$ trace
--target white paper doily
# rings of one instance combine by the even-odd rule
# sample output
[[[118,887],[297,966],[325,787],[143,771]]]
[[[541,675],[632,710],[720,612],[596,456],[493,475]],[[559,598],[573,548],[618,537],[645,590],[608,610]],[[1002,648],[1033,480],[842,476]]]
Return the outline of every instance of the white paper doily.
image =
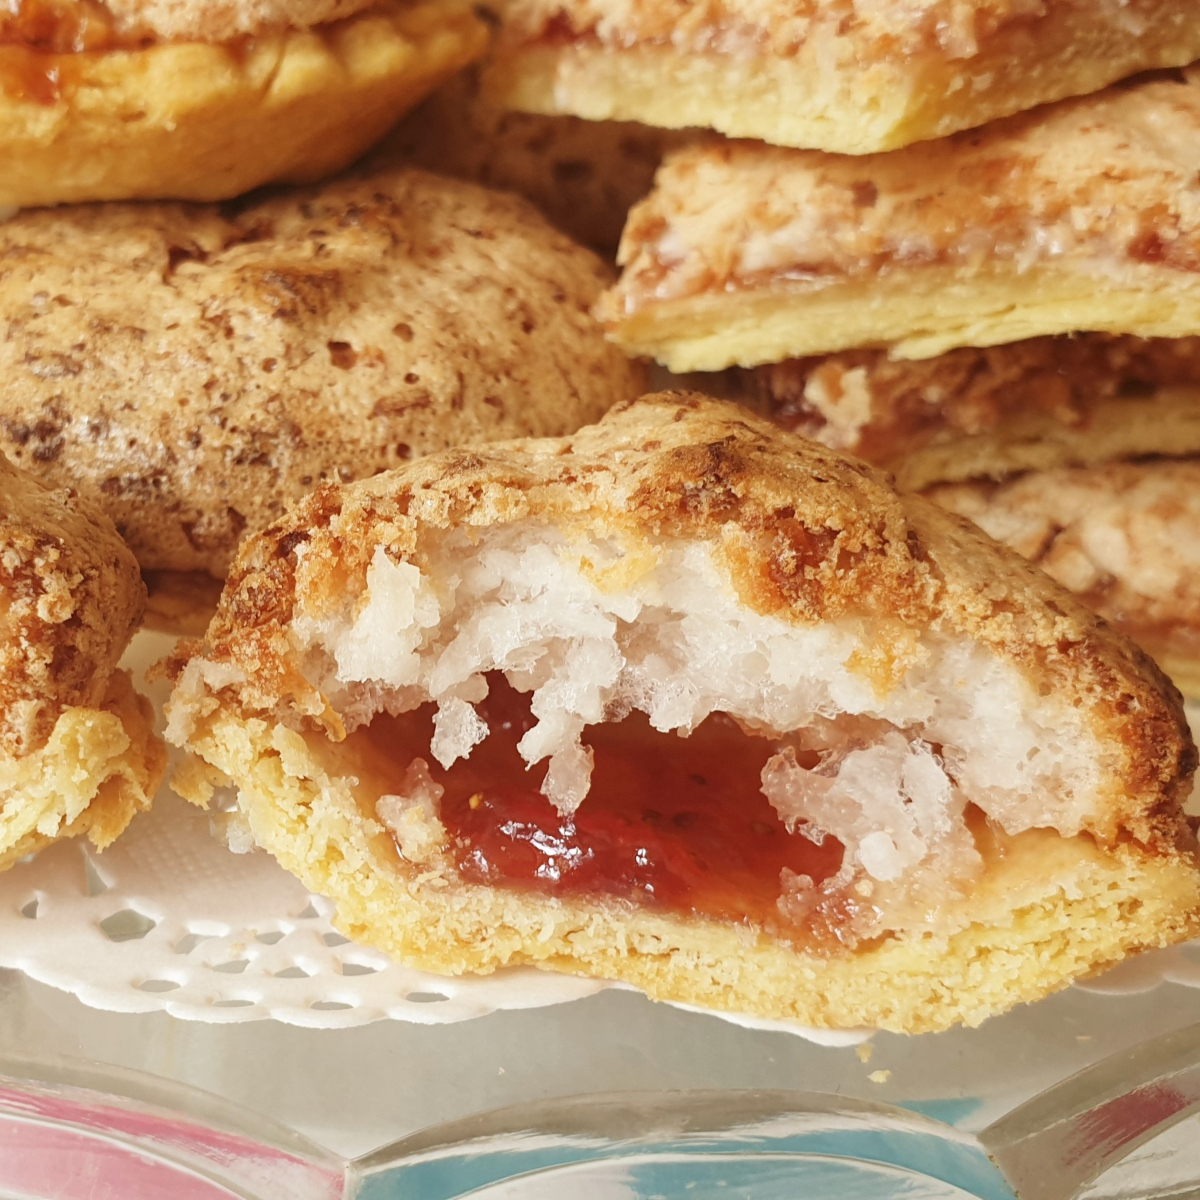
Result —
[[[93,1007],[125,1012],[166,1011],[179,1017],[222,1023],[271,1018],[298,1025],[336,1029],[389,1018],[432,1024],[456,1022],[500,1010],[536,1007],[578,999],[618,984],[520,967],[477,977],[445,977],[402,966],[378,951],[347,941],[330,924],[333,903],[309,892],[264,852],[235,855],[211,834],[209,816],[162,788],[151,810],[135,818],[128,831],[101,855],[77,839],[62,842],[0,874],[0,967],[17,968],[41,982],[72,993]],[[136,637],[123,663],[160,708],[166,688],[142,685],[144,670],[171,650],[172,638],[145,631]],[[792,1032],[829,1045],[853,1044],[866,1038],[866,1032],[813,1030],[797,1025],[728,1015],[735,1023]]]

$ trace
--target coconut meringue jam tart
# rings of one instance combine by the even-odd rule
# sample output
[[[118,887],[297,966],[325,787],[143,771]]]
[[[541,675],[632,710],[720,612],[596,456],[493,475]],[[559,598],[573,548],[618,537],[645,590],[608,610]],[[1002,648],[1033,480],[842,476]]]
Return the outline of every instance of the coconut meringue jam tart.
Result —
[[[241,547],[207,637],[176,652],[167,737],[189,751],[174,786],[199,804],[235,793],[246,832],[312,889],[334,898],[341,930],[422,968],[453,974],[523,964],[629,982],[653,998],[830,1028],[869,1027],[915,1032],[973,1023],[1137,952],[1200,932],[1200,877],[1195,840],[1181,810],[1197,759],[1176,691],[1145,655],[1017,555],[922,497],[899,494],[876,468],[780,430],[740,408],[682,392],[626,403],[572,437],[516,441],[431,455],[365,481],[321,487]]]

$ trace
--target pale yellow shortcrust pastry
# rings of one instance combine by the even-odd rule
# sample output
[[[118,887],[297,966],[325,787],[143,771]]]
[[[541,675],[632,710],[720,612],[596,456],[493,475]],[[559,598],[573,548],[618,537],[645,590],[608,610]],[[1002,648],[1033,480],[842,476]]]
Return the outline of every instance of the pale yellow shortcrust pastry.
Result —
[[[357,158],[397,120],[441,82],[484,51],[488,31],[460,0],[383,0],[370,6],[363,2],[223,5],[144,3],[104,6],[89,0],[61,4],[65,35],[54,26],[40,39],[38,25],[0,25],[0,206],[33,206],[109,199],[225,199],[269,182],[307,182],[329,175]],[[78,10],[93,13],[90,26]]]
[[[1082,0],[761,0],[702,0],[684,5],[667,0],[495,0],[503,24],[490,84],[496,96],[515,108],[605,120],[633,120],[673,128],[700,126],[782,145],[862,155],[940,137],[1060,98],[1089,93],[1137,71],[1183,65],[1200,56],[1200,32],[1194,4],[1181,0],[1135,0],[1114,4]]]
[[[651,354],[675,371],[711,370],[864,347],[888,347],[894,357],[926,358],[960,346],[987,346],[1077,329],[1165,338],[1196,334],[1200,294],[1200,192],[1195,181],[1200,152],[1200,68],[1035,111],[941,141],[859,159],[743,143],[715,143],[678,150],[661,167],[654,192],[633,210],[621,244],[624,275],[599,308],[612,337],[630,352]]]
[[[574,436],[452,451],[349,486],[323,486],[241,549],[207,638],[178,656],[167,736],[193,753],[175,786],[201,804],[231,782],[250,833],[311,889],[334,898],[339,929],[417,966],[451,974],[524,964],[627,981],[655,998],[826,1027],[867,1026],[914,1032],[978,1021],[1145,948],[1192,937],[1200,926],[1200,880],[1194,839],[1180,810],[1196,761],[1177,694],[1148,659],[1043,574],[925,499],[898,494],[882,473],[720,402],[671,392],[624,406]],[[711,907],[744,847],[723,838],[697,892],[659,903],[640,885],[569,887],[570,872],[592,861],[571,839],[614,801],[630,828],[663,829],[661,847],[696,847],[708,828],[758,804],[753,833],[830,855],[821,869],[752,875],[766,908]],[[712,805],[663,820],[676,792],[663,784],[629,808],[608,789],[604,731],[631,729],[644,767],[676,756],[715,719],[735,758],[752,742],[765,762]],[[508,774],[478,776],[516,733],[479,715],[508,688],[529,701]],[[541,875],[506,873],[504,853],[529,851],[530,823],[547,834]]]
[[[311,189],[258,198],[231,211],[213,206],[116,204],[28,211],[0,224],[0,317],[7,331],[0,352],[5,391],[0,450],[50,484],[75,486],[111,517],[146,571],[223,576],[241,536],[280,516],[287,504],[323,481],[358,479],[430,452],[469,442],[570,432],[641,391],[641,369],[605,339],[588,311],[613,273],[598,257],[555,230],[522,199],[412,169],[393,169],[341,178]],[[154,613],[168,621],[197,589],[186,580],[182,589],[167,584]]]
[[[530,200],[559,228],[609,257],[614,256],[629,209],[651,190],[654,174],[665,152],[689,136],[631,122],[591,122],[568,116],[548,116],[505,110],[480,94],[479,69],[472,67],[445,84],[384,139],[370,161],[406,163],[519,194]]]
[[[69,489],[51,490],[15,468],[0,454],[0,869],[60,837],[84,835],[99,849],[110,843],[152,798],[166,765],[165,748],[153,733],[150,704],[134,692],[128,673],[115,667],[137,626],[146,596],[135,561],[108,519]]]
[[[1200,695],[1200,369],[1200,338],[1154,339],[1085,334],[1032,340],[984,349],[960,348],[930,360],[891,360],[884,351],[855,351],[753,369],[749,400],[781,425],[891,469],[902,489],[919,490],[965,516],[1051,573],[1096,611],[1148,650],[1187,694]]]

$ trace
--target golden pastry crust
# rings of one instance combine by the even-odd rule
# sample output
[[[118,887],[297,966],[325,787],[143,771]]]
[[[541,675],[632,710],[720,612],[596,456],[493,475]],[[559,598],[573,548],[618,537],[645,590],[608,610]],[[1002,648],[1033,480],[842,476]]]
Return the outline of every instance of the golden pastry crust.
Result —
[[[686,5],[649,0],[500,0],[503,27],[489,86],[512,107],[547,113],[572,113],[594,119],[631,119],[668,127],[707,126],[732,136],[851,154],[874,153],[949,134],[1054,100],[1088,93],[1140,70],[1184,65],[1200,54],[1200,40],[1189,4],[1137,1],[1132,5],[1102,6],[1082,0],[906,0],[878,5],[841,0],[715,0]]]
[[[51,490],[0,458],[0,755],[26,755],[44,743],[63,710],[71,706],[91,707],[100,703],[112,674],[141,617],[146,595],[134,558],[100,510],[67,488]]]
[[[742,143],[713,143],[677,150],[660,169],[654,192],[632,211],[620,250],[625,274],[599,307],[613,337],[631,352],[652,353],[674,370],[715,369],[871,346],[888,346],[897,357],[928,357],[958,346],[983,346],[1078,330],[1174,337],[1194,334],[1200,251],[1200,202],[1191,165],[1200,151],[1200,71],[1187,70],[1169,78],[1154,78],[1009,119],[979,131],[860,160]]]
[[[70,481],[111,516],[145,568],[224,574],[241,534],[278,517],[287,503],[324,480],[357,478],[461,442],[570,431],[639,391],[640,368],[604,341],[587,311],[611,273],[597,258],[552,229],[521,200],[414,170],[395,170],[338,180],[313,190],[253,200],[238,207],[108,206],[23,213],[0,226],[0,305],[10,334],[0,348],[7,389],[0,448],[49,482]]]
[[[306,182],[325,177],[356,159],[399,118],[441,82],[485,50],[487,30],[469,8],[452,0],[385,0],[368,11],[312,29],[288,28],[233,42],[177,41],[59,54],[15,44],[0,44],[0,205],[22,207],[118,199],[224,200],[269,182]]]
[[[614,256],[630,207],[649,192],[662,155],[687,137],[632,122],[590,122],[567,116],[551,117],[507,111],[480,95],[479,73],[474,67],[453,78],[407,118],[382,142],[372,161],[406,163],[500,189],[514,191],[533,202],[558,228],[609,257]]]
[[[312,887],[337,899],[341,928],[415,963],[449,973],[524,962],[629,980],[656,997],[835,1026],[862,1024],[915,1031],[983,1017],[1141,947],[1191,935],[1200,901],[1193,840],[1179,808],[1196,762],[1178,696],[1149,660],[1040,573],[923,498],[898,495],[873,468],[777,430],[735,407],[684,393],[667,393],[625,406],[571,438],[513,443],[448,453],[354,485],[319,489],[242,548],[207,638],[181,655],[168,733],[198,756],[177,780],[181,792],[202,803],[226,776],[234,780],[255,836]],[[376,800],[396,784],[343,725],[290,632],[299,613],[318,628],[363,587],[381,546],[393,564],[421,561],[423,540],[467,528],[474,540],[515,522],[561,529],[570,537],[620,538],[631,556],[661,537],[708,544],[747,609],[795,624],[877,618],[977,643],[1080,713],[1099,740],[1101,792],[1074,838],[1035,830],[978,842],[987,867],[959,921],[918,935],[901,932],[832,956],[773,941],[737,924],[462,884],[433,864],[406,860],[372,815]]]
[[[166,747],[153,732],[154,712],[148,700],[134,690],[128,671],[115,671],[94,707],[64,707],[45,742],[29,753],[13,758],[0,755],[0,871],[62,837],[84,836],[101,851],[120,835],[138,812],[148,808],[164,774],[167,762]]]
[[[931,359],[897,361],[881,350],[863,350],[757,367],[737,381],[749,402],[782,427],[866,459],[892,472],[903,490],[920,490],[933,484],[980,478],[1000,479],[1024,470],[1086,465],[1149,455],[1179,456],[1200,453],[1200,338],[1158,339],[1085,334],[1072,337],[1046,337],[989,348],[961,348]]]
[[[154,794],[166,766],[165,746],[153,735],[153,716],[148,702],[133,691],[129,675],[115,667],[139,623],[146,595],[135,560],[103,513],[69,489],[51,490],[0,457],[0,870],[58,837],[86,834],[99,849],[111,842]]]

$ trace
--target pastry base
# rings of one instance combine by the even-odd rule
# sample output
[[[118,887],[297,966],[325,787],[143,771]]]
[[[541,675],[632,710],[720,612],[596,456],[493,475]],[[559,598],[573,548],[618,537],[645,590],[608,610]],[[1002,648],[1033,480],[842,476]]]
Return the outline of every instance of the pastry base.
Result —
[[[60,716],[47,742],[35,752],[16,758],[0,758],[0,870],[62,837],[85,836],[100,850],[122,833],[137,812],[148,807],[166,768],[166,748],[153,734],[153,714],[149,702],[134,691],[128,671],[117,671],[111,679],[103,703],[97,708],[68,707]]]
[[[631,355],[650,355],[673,372],[714,371],[737,365],[746,367],[864,347],[889,347],[893,358],[926,359],[961,346],[992,346],[1050,334],[1091,331],[1154,337],[1180,337],[1195,334],[1200,279],[1148,266],[1124,266],[1119,279],[1039,265],[1019,274],[1013,269],[991,272],[942,266],[892,271],[883,279],[842,281],[820,286],[784,282],[660,300],[623,297],[617,288],[606,293],[596,308],[611,338]]]
[[[429,0],[408,6],[388,6],[314,30],[292,30],[239,44],[165,43],[143,48],[48,57],[21,47],[0,47],[0,81],[35,76],[57,61],[63,69],[57,97],[44,102],[13,88],[0,88],[0,206],[26,207],[116,199],[224,200],[269,182],[307,182],[327,176],[352,162],[439,83],[484,51],[487,30],[467,7]]]
[[[903,933],[830,955],[788,947],[745,925],[651,912],[615,903],[555,899],[453,882],[401,859],[391,838],[369,814],[382,789],[349,746],[218,711],[191,740],[209,764],[189,758],[173,780],[174,790],[203,805],[227,776],[239,787],[241,807],[257,840],[310,889],[332,898],[338,908],[333,922],[350,938],[376,946],[408,965],[450,975],[522,964],[630,983],[654,999],[826,1028],[867,1027],[914,1033],[979,1022],[1022,1001],[1033,1000],[1137,951],[1194,935],[1198,877],[1186,853],[1149,855],[1131,842],[1104,853],[1086,836],[1067,838],[1039,829],[981,846],[988,866],[970,895],[945,914],[946,931]]]
[[[1016,25],[983,42],[973,57],[951,60],[942,50],[860,62],[861,45],[837,36],[803,45],[793,57],[693,51],[666,44],[633,41],[618,48],[588,37],[564,44],[529,43],[501,49],[487,79],[487,90],[500,104],[529,112],[575,115],[596,120],[632,120],[668,128],[709,127],[731,136],[850,154],[873,153],[939,137],[1060,98],[1090,93],[1139,70],[1186,65],[1200,55],[1200,31],[1190,7],[1178,1],[1158,6],[1137,37],[1074,6],[1059,5],[1055,15],[1034,23]]]

